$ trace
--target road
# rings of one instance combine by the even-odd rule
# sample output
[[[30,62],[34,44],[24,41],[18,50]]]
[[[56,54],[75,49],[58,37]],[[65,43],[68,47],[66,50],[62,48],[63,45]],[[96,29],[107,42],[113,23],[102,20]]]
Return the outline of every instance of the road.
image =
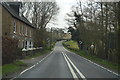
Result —
[[[74,80],[74,79],[77,80],[81,79],[82,80],[90,80],[88,79],[93,80],[94,77],[94,80],[95,80],[99,78],[101,78],[101,80],[118,80],[114,78],[118,78],[118,75],[115,75],[115,74],[100,67],[78,55],[65,49],[62,45],[62,41],[58,42],[57,42],[53,51],[48,55],[40,61],[31,67],[25,70],[19,74],[16,78],[62,78],[66,79],[68,78]]]

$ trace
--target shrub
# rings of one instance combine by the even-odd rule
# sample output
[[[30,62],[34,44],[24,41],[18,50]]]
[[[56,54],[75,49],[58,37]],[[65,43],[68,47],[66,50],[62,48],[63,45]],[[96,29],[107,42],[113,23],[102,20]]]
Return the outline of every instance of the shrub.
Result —
[[[16,39],[14,39],[10,37],[6,36],[2,36],[2,64],[7,64],[13,62],[15,59],[16,61],[18,49],[18,40]]]
[[[23,53],[21,48],[18,48],[16,54],[16,58],[18,59],[22,59],[23,57],[22,53],[23,55]]]

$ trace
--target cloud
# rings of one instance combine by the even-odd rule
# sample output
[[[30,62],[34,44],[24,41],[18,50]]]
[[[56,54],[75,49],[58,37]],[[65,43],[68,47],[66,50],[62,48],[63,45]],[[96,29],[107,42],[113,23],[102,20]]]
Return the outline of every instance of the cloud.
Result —
[[[57,24],[59,24],[55,27],[63,28],[67,26],[67,24],[65,20],[65,16],[67,12],[68,14],[71,10],[71,7],[76,4],[76,0],[57,0],[57,2],[58,6],[59,5],[60,9],[59,13],[60,12],[57,17],[57,21],[58,19]]]

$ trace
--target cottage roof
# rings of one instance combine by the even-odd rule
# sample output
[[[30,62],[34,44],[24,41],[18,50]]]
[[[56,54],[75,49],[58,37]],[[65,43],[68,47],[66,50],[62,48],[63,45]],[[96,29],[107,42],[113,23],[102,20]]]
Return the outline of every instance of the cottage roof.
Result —
[[[8,9],[6,10],[15,18],[23,22],[33,28],[35,28],[28,20],[28,19],[23,16],[24,15],[20,16],[10,7],[8,3],[10,2],[2,2],[2,6],[6,8],[4,9]],[[9,4],[16,4],[17,6],[17,3],[15,2]]]

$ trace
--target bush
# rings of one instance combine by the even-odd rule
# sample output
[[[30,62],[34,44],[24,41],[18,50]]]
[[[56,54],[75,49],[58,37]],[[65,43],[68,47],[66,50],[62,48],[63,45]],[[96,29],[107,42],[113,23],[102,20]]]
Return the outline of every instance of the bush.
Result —
[[[23,57],[22,53],[23,55],[23,53],[21,48],[19,48],[15,51],[17,51],[16,54],[16,58],[18,59],[22,59]]]
[[[2,36],[2,64],[7,64],[12,62],[17,59],[18,45],[18,40],[16,39],[14,39],[10,37],[6,36]]]

